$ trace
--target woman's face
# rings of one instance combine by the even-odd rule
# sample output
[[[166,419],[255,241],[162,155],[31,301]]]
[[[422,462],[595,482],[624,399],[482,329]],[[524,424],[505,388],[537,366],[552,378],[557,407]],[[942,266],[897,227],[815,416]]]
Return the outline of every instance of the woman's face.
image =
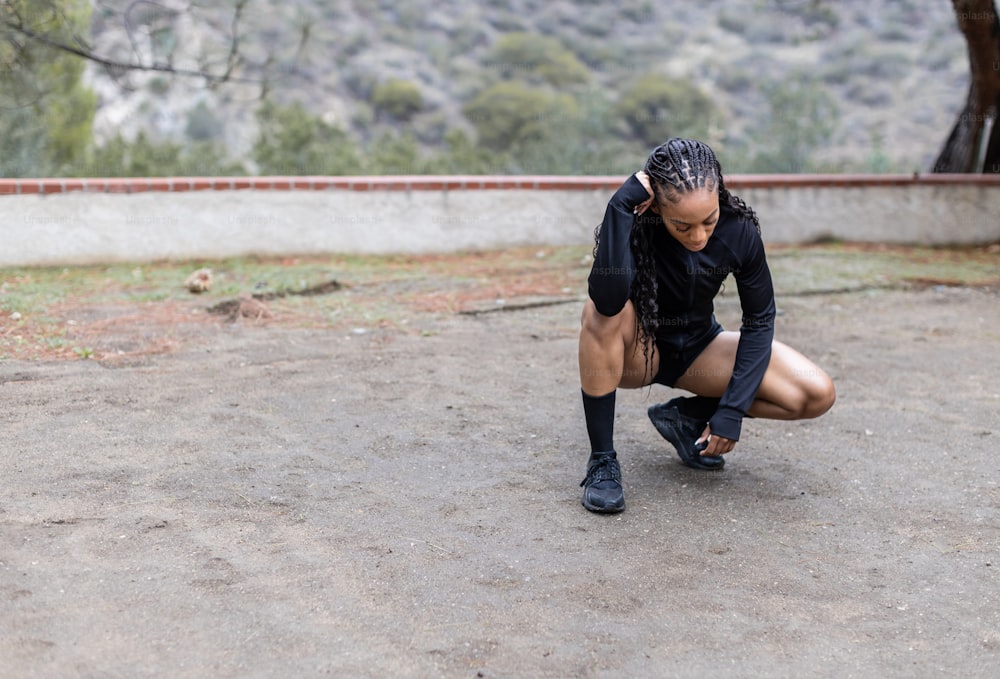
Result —
[[[680,195],[676,203],[665,201],[655,201],[650,209],[660,216],[668,232],[688,250],[696,252],[704,248],[712,234],[719,218],[719,204],[717,191],[704,188],[699,188]]]

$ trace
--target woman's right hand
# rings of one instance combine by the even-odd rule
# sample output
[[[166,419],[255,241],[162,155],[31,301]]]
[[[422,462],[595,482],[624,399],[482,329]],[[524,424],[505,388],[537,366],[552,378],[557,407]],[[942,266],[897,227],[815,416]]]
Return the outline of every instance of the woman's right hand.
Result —
[[[635,173],[635,177],[637,178],[647,191],[650,197],[645,201],[636,206],[633,211],[635,215],[641,215],[653,204],[654,196],[648,175],[642,170]]]

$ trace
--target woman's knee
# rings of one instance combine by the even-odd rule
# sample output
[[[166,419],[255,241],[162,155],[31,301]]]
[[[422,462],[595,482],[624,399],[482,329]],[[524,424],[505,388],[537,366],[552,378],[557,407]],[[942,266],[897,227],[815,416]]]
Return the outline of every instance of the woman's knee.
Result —
[[[807,419],[819,417],[831,409],[836,400],[836,391],[832,379],[824,372],[818,370],[818,374],[814,375],[805,389],[805,397],[800,418]]]
[[[775,342],[772,357],[772,363],[777,381],[774,385],[776,400],[785,409],[791,419],[808,419],[821,416],[832,407],[836,399],[836,394],[833,382],[827,373],[799,352],[779,342]]]

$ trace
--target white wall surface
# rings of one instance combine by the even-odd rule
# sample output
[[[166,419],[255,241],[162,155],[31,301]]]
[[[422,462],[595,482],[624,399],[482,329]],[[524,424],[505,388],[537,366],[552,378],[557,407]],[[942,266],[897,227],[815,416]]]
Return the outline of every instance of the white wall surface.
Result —
[[[420,253],[494,249],[520,245],[588,244],[604,212],[611,190],[496,189],[383,191],[319,190],[249,190],[121,193],[80,192],[0,196],[0,265],[53,265],[196,258],[209,259],[243,255],[294,255],[336,253]],[[1000,241],[1000,185],[918,185],[846,187],[825,186],[746,188],[736,191],[758,212],[767,243],[803,243],[826,237],[852,241],[933,245],[982,243]]]

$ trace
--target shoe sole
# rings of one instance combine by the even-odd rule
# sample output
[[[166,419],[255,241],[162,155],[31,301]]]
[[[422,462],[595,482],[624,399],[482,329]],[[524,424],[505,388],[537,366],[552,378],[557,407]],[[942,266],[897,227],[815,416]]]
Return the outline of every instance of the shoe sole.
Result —
[[[585,508],[590,511],[595,513],[610,514],[619,513],[625,510],[624,502],[620,507],[598,507],[598,506],[589,504],[585,499],[581,502]]]

